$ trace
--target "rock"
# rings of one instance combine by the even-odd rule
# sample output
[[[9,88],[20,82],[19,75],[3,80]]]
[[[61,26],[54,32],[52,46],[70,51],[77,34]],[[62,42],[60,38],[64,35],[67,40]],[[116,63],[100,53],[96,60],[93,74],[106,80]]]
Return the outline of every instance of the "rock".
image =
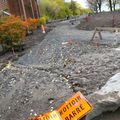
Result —
[[[110,79],[100,90],[94,93],[89,96],[88,97],[88,98],[91,102],[93,106],[93,111],[89,114],[88,115],[86,118],[86,120],[90,120],[97,116],[98,116],[104,112],[109,111],[114,111],[120,107],[120,73],[119,73],[115,75],[111,78]]]

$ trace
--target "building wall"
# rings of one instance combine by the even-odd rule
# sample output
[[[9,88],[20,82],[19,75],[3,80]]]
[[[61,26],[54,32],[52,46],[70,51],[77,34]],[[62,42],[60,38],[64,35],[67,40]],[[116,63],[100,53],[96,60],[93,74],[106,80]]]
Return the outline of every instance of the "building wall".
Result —
[[[34,13],[34,17],[36,18],[40,17],[39,8],[38,7],[37,0],[32,0],[33,7]]]
[[[37,4],[37,0],[24,0],[25,8],[27,16],[27,17],[38,18],[39,16],[39,12]]]
[[[25,13],[24,12],[21,0],[8,0],[9,7],[10,9],[10,13],[15,15],[20,16],[24,19],[25,19],[25,15],[26,13],[26,17],[29,18],[29,17],[34,18],[38,18],[39,16],[39,11],[37,7],[36,0],[23,0],[24,3]]]
[[[0,11],[3,10],[7,10],[8,8],[7,0],[0,0]]]
[[[14,15],[21,16],[20,7],[19,6],[19,2],[18,1],[20,0],[8,0],[9,7],[10,11],[10,13]]]

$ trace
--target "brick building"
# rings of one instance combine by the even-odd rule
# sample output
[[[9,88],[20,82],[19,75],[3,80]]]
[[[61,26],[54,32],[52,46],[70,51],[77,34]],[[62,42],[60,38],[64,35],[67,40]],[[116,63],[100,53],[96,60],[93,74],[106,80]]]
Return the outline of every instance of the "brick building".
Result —
[[[8,5],[7,0],[0,0],[0,12],[2,10],[6,10],[4,11],[8,10]]]
[[[39,11],[38,7],[37,0],[0,0],[0,10],[4,10],[7,9],[5,10],[9,9],[7,10],[12,14],[17,16],[21,16],[21,18],[26,19],[30,17],[33,18],[39,18],[40,16],[39,15]]]

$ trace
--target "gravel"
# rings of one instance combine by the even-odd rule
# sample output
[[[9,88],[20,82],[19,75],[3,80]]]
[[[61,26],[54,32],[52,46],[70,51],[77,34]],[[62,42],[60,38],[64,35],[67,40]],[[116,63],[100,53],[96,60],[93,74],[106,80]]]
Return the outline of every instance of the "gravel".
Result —
[[[39,44],[30,49],[25,55],[19,58],[19,60],[13,63],[9,63],[5,66],[4,66],[0,72],[0,120],[25,120],[30,116],[43,113],[49,111],[54,108],[56,108],[71,95],[74,93],[72,92],[80,91],[86,96],[101,88],[107,81],[107,80],[120,70],[120,51],[116,51],[113,46],[109,45],[107,46],[103,44],[100,45],[99,48],[96,48],[95,43],[91,43],[90,40],[94,31],[81,31],[76,29],[75,25],[71,25],[71,24],[67,22],[63,22],[60,24],[50,32],[48,34],[43,41]],[[109,35],[112,33],[108,33]],[[53,102],[53,104],[50,103]]]

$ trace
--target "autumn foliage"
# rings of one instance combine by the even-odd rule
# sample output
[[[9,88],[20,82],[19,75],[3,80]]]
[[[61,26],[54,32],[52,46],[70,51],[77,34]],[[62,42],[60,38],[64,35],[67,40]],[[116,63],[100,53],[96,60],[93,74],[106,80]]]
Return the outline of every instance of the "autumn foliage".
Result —
[[[29,18],[25,21],[24,22],[24,26],[25,26],[27,30],[32,31],[36,29],[38,25],[39,21],[40,20],[36,19]]]
[[[0,44],[4,46],[4,47],[8,49],[12,49],[16,47],[17,46],[21,45],[25,37],[26,33],[24,22],[19,18],[21,17],[9,16],[8,17],[4,17],[0,19]]]
[[[36,29],[37,29],[38,26],[41,27],[41,25],[45,25],[46,23],[46,19],[43,17],[39,19],[35,19],[29,18],[25,21],[23,21],[20,17],[12,16],[8,16],[6,17],[0,18],[0,43],[3,47],[4,48],[9,50],[13,49],[12,50],[17,48],[18,50],[19,48],[22,44],[25,39],[26,35],[29,31],[33,31],[32,32]]]

